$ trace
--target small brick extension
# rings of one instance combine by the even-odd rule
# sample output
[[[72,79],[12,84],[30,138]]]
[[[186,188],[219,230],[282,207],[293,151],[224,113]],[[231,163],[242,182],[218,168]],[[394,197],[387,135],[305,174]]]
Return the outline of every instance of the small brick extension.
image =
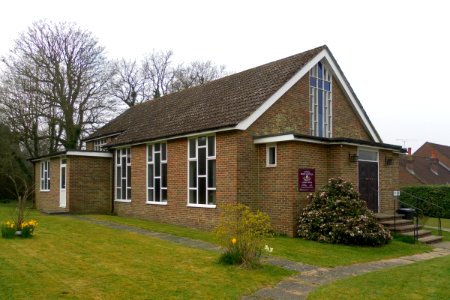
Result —
[[[347,277],[360,275],[374,271],[405,265],[411,264],[416,262],[450,255],[450,242],[435,244],[435,249],[431,252],[372,262],[332,268],[324,268],[300,263],[277,257],[267,257],[263,262],[268,264],[295,271],[300,273],[279,282],[276,286],[261,289],[249,296],[244,296],[243,299],[256,299],[260,300],[265,299],[306,299],[309,293],[320,286]],[[105,221],[100,221],[88,216],[72,215],[65,215],[81,220],[98,225],[107,227],[119,230],[123,230],[157,238],[176,243],[189,247],[211,251],[220,251],[220,248],[215,245],[205,242],[188,238],[175,236],[170,234],[154,232],[126,225]]]

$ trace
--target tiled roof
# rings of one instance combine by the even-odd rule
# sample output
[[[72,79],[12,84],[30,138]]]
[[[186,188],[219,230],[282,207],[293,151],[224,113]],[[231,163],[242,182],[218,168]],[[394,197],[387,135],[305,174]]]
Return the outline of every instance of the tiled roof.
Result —
[[[450,146],[446,146],[444,145],[438,144],[427,142],[425,143],[428,144],[438,151],[441,154],[445,156],[450,159]]]
[[[424,184],[450,184],[450,171],[439,163],[438,159],[432,159],[432,158],[416,156],[415,155],[411,157],[405,156],[401,157],[400,166],[402,172],[407,172],[418,179],[418,180]],[[432,167],[433,162],[435,166],[433,171]]]
[[[121,145],[153,140],[186,134],[235,126],[248,117],[301,69],[305,65],[327,46],[323,46],[273,62],[194,87],[153,100],[150,100],[129,109],[112,121],[87,138],[87,140],[118,133],[120,133],[110,145]]]

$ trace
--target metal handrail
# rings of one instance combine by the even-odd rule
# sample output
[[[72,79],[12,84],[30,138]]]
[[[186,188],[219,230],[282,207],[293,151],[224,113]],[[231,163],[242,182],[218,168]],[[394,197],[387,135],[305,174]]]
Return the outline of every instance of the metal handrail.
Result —
[[[431,205],[440,209],[440,213],[438,215],[438,235],[442,236],[441,216],[441,215],[444,210],[445,210],[444,207],[441,206],[432,202],[421,198],[417,196],[412,194],[405,191],[401,191],[401,193],[404,193],[411,196],[416,199]],[[407,204],[405,203],[405,205],[409,205]],[[417,201],[416,202],[417,204]]]
[[[418,241],[419,237],[419,215],[419,211],[423,213],[423,210],[419,208],[404,202],[398,199],[396,199],[399,203],[409,207],[409,208],[413,208],[415,212],[414,217],[413,224],[416,226],[413,226],[414,236],[414,240],[417,241]],[[396,208],[396,204],[394,202],[394,231],[396,228],[396,220],[395,222],[396,211],[395,206]]]

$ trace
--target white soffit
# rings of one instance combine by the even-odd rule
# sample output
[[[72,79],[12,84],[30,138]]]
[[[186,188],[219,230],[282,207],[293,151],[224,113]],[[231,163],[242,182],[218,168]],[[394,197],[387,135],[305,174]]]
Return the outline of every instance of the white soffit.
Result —
[[[328,49],[324,49],[311,60],[288,81],[268,99],[254,112],[244,120],[239,123],[235,128],[241,130],[246,130],[265,112],[284,94],[304,76],[308,74],[309,70],[322,60],[325,59],[327,64],[329,65],[333,74],[336,77],[348,98],[352,104],[360,118],[369,132],[373,140],[378,143],[381,143],[376,131],[368,119],[362,107],[356,98],[344,77],[330,53]]]

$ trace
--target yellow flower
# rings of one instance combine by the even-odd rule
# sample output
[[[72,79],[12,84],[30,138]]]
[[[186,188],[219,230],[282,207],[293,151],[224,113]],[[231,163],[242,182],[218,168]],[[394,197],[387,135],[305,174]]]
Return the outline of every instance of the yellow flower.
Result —
[[[234,246],[237,242],[237,239],[235,238],[234,237],[231,241],[231,242]]]

